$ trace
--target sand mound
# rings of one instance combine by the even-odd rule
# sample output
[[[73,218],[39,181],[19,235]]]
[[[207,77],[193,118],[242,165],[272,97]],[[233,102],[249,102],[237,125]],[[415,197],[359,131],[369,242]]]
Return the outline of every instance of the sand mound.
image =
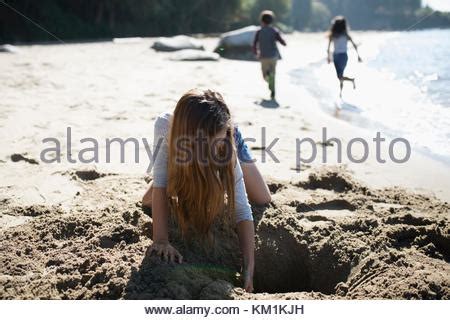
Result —
[[[12,201],[4,201],[0,217],[28,217],[22,224],[4,226],[0,233],[0,248],[2,252],[0,283],[0,299],[60,298],[67,299],[252,299],[396,298],[450,299],[449,271],[450,245],[449,205],[432,198],[409,193],[401,189],[370,190],[354,180],[347,173],[335,169],[313,173],[306,182],[292,184],[280,181],[269,184],[274,199],[268,208],[254,208],[256,231],[256,253],[255,294],[246,294],[240,288],[240,256],[236,234],[219,223],[213,228],[217,240],[206,247],[197,239],[181,240],[175,225],[171,223],[170,234],[173,244],[184,256],[186,263],[179,265],[166,264],[154,256],[144,257],[145,250],[151,243],[152,220],[150,211],[144,214],[138,199],[145,189],[143,178],[118,175],[92,179],[83,184],[84,191],[75,197],[69,209],[56,206],[19,206]]]
[[[309,175],[307,182],[301,182],[297,185],[306,189],[323,189],[332,190],[338,192],[343,192],[358,189],[358,184],[352,180],[352,179],[346,172],[340,171],[325,170],[318,173],[313,173]]]

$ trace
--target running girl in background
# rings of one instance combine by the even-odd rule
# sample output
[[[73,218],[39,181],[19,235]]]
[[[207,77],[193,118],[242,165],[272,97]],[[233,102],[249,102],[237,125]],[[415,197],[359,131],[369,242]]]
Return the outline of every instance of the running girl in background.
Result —
[[[333,43],[334,50],[333,53],[333,59],[336,70],[337,76],[340,82],[340,96],[342,99],[342,93],[344,81],[348,81],[352,82],[354,90],[356,89],[355,78],[348,77],[344,75],[345,69],[347,65],[348,60],[348,56],[347,52],[348,48],[348,41],[350,41],[355,49],[358,56],[358,62],[363,62],[359,54],[357,46],[349,34],[347,22],[345,17],[341,16],[336,16],[332,21],[331,27],[328,35],[329,39],[328,47],[327,51],[328,63],[331,63],[331,58],[330,53],[331,43]]]

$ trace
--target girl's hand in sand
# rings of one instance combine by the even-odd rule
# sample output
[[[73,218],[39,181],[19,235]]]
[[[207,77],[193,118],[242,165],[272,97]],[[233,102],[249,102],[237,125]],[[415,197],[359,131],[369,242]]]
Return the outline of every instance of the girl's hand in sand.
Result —
[[[168,242],[170,241],[154,241],[151,246],[147,249],[146,256],[151,256],[153,252],[155,252],[157,256],[161,257],[164,261],[176,262],[182,263],[182,259],[183,259],[182,255]]]

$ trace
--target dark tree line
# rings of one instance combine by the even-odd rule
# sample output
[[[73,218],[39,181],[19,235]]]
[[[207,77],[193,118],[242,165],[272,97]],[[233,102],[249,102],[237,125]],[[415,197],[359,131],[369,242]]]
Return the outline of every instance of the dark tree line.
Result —
[[[99,0],[3,0],[19,11],[59,37],[65,39],[107,38],[112,37],[169,35],[183,33],[204,33],[219,32],[228,28],[232,25],[241,3],[239,0]],[[50,36],[13,11],[0,3],[0,40],[17,41],[55,40]]]
[[[308,30],[323,30],[327,28],[331,18],[335,15],[342,14],[348,17],[354,29],[404,29],[413,24],[422,17],[430,13],[428,9],[421,8],[421,0],[210,0],[1,0],[0,4],[0,43],[13,42],[46,41],[55,40],[52,36],[37,27],[1,2],[5,2],[63,40],[78,40],[134,36],[151,36],[200,33],[216,33],[251,24],[258,24],[258,13],[264,9],[270,9],[276,12],[278,23],[287,29]],[[416,27],[450,27],[450,14],[436,13]]]

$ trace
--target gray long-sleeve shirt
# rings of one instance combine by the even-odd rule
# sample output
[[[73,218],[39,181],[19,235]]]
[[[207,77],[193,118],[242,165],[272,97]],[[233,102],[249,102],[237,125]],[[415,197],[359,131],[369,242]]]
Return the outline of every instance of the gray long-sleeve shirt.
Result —
[[[254,52],[257,53],[259,50],[259,57],[262,59],[280,59],[281,57],[277,45],[277,41],[283,45],[287,44],[281,36],[279,31],[275,28],[271,26],[264,26],[259,30],[257,31],[254,38],[253,47]]]
[[[156,119],[154,127],[153,159],[150,165],[153,171],[153,186],[157,188],[163,188],[167,187],[168,144],[168,140],[170,125],[171,113],[163,113]],[[249,204],[245,188],[242,169],[238,160],[234,168],[235,184],[235,210],[236,222],[247,220],[253,221],[253,218],[250,205]]]

